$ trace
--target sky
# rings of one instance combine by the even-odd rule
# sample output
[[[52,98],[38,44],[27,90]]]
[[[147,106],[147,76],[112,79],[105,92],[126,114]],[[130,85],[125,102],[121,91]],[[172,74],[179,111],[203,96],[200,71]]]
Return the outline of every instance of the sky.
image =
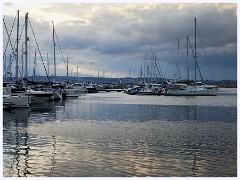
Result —
[[[61,76],[67,74],[66,66],[67,58],[69,63],[69,76],[76,76],[78,71],[78,76],[123,77],[138,77],[143,66],[144,58],[147,53],[149,57],[152,51],[155,53],[164,78],[178,78],[180,63],[180,75],[181,79],[186,79],[187,75],[187,66],[189,63],[190,73],[190,79],[194,78],[194,61],[192,51],[194,47],[194,18],[196,18],[197,24],[197,62],[204,80],[237,80],[237,3],[150,3],[146,2],[142,3],[83,3],[75,1],[75,3],[31,3],[27,2],[23,3],[8,3],[6,0],[3,4],[3,18],[6,24],[7,29],[3,26],[3,53],[6,52],[3,67],[9,66],[10,59],[11,47],[8,41],[7,30],[10,34],[13,25],[11,36],[11,43],[16,46],[16,21],[13,27],[14,20],[18,9],[20,17],[19,26],[20,31],[19,46],[19,60],[20,72],[22,69],[21,59],[22,51],[22,44],[25,40],[24,27],[24,17],[27,12],[29,17],[28,34],[29,39],[28,46],[28,74],[32,77],[34,66],[34,53],[36,48],[36,66],[35,70],[37,75],[46,75],[44,68],[44,64],[47,72],[49,66],[49,74],[54,74],[53,59],[53,23],[55,28],[56,52],[56,75]],[[187,62],[187,37],[188,35],[192,50],[189,45],[189,57]],[[15,60],[12,63],[12,74],[15,75]],[[179,60],[178,57],[178,41],[179,43]],[[150,63],[150,58],[146,60]]]

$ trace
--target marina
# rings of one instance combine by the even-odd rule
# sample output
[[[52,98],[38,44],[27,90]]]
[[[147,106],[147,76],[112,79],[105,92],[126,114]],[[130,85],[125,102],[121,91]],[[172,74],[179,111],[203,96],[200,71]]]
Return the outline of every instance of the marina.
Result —
[[[237,170],[237,94],[236,89],[220,89],[219,96],[199,96],[191,97],[181,96],[177,97],[171,96],[130,96],[122,92],[103,92],[82,94],[77,98],[68,98],[62,101],[52,101],[28,108],[18,108],[3,112],[3,172],[5,177],[57,177],[61,176],[70,177],[90,177],[139,176],[165,177],[172,176],[185,177],[190,176],[200,177],[205,176],[232,177],[236,176]]]
[[[120,4],[90,3],[25,3],[21,5],[14,3],[4,3],[3,30],[3,84],[2,104],[3,118],[3,177],[237,177],[237,32],[237,3],[214,4],[174,3],[124,3]]]

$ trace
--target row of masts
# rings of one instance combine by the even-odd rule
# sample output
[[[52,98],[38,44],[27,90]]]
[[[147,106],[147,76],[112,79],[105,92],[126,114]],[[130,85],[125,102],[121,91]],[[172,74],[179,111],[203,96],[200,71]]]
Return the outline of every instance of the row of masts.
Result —
[[[25,53],[25,78],[29,77],[28,76],[28,72],[27,69],[28,63],[27,65],[28,56],[27,43],[29,40],[27,32],[28,26],[28,13],[26,13],[25,16],[25,52],[23,52],[23,45],[22,47],[22,51],[24,55]],[[18,51],[19,47],[19,9],[17,12],[17,34],[16,43],[17,41],[16,50],[16,63],[15,78],[16,83],[18,80],[18,74],[19,68],[18,63],[19,55]],[[23,62],[22,63],[22,71],[23,69]],[[23,56],[22,55],[22,59],[23,61]],[[23,70],[22,73],[23,75]]]
[[[28,76],[28,63],[27,65],[28,59],[28,49],[27,42],[29,41],[28,34],[28,13],[26,13],[25,16],[25,51],[23,52],[23,48],[22,46],[22,51],[24,55],[25,55],[25,77],[27,80]],[[15,81],[17,82],[19,78],[18,76],[19,68],[18,62],[19,56],[19,32],[19,9],[17,12],[17,36],[16,43],[17,41],[16,50],[16,64],[15,77]],[[56,83],[56,54],[55,45],[56,47],[55,38],[55,31],[54,24],[52,21],[53,29],[53,48],[54,68],[54,83]],[[197,75],[197,64],[196,45],[196,17],[195,19],[195,40],[194,44],[195,48],[194,57],[195,62],[194,63],[194,72],[195,70],[194,79],[196,83]],[[189,42],[189,38],[187,35],[187,78],[189,81],[189,69],[188,58],[189,50],[188,52]],[[179,75],[179,81],[181,78],[180,71],[180,67],[179,48],[179,38],[178,41],[178,59],[179,67],[178,71]],[[36,60],[36,50],[35,52],[34,69],[34,73],[33,73],[35,76],[36,70],[35,72]],[[69,79],[68,64],[68,53],[67,56],[67,76]],[[153,59],[156,66],[156,57],[152,57],[154,58]],[[22,63],[22,78],[23,76],[23,61]],[[48,63],[48,75],[49,73],[49,61]],[[78,65],[77,67],[77,77],[78,75]],[[141,78],[142,76],[142,68],[141,70]],[[47,62],[48,60],[48,53],[47,55]],[[22,62],[23,60],[23,55],[22,57]],[[153,56],[154,56],[153,52],[152,51]],[[146,70],[149,71],[149,69]]]
[[[181,80],[182,77],[181,76],[180,60],[180,52],[179,54],[180,50],[180,45],[179,38],[177,42],[178,46],[177,52],[178,58],[177,56],[178,62],[178,80]],[[189,68],[189,36],[187,36],[187,47],[186,45],[187,49],[187,59],[186,57],[187,61],[187,67],[186,65],[187,73],[187,79],[188,81],[190,77],[189,74],[190,69]]]
[[[22,79],[24,76],[27,80],[28,76],[28,43],[29,39],[28,34],[28,13],[26,13],[25,16],[25,25],[24,23],[25,29],[25,42],[24,40],[25,48],[25,52],[23,46],[23,41],[22,44],[22,57],[21,55],[22,63],[22,68],[21,75]],[[19,80],[19,9],[17,12],[17,33],[16,42],[15,57],[16,61],[15,72],[15,81],[18,82]],[[56,53],[55,46],[56,48],[55,37],[55,31],[54,24],[52,21],[53,29],[53,49],[54,67],[54,83],[56,83]],[[33,76],[37,75],[36,74],[36,69],[35,71],[36,65],[36,51],[35,49],[34,59],[34,63]],[[47,72],[49,76],[49,65],[48,52],[47,55],[48,68]],[[69,77],[68,68],[68,53],[67,56],[67,77]],[[23,55],[25,55],[25,72],[24,71],[24,60]],[[10,62],[12,58],[12,57],[11,53],[10,56]],[[78,73],[78,65],[77,67],[77,75]],[[7,71],[6,70],[5,77],[7,73]],[[25,73],[25,77],[24,74],[24,72]]]
[[[140,78],[144,78],[151,79],[153,82],[156,77],[158,77],[162,78],[164,79],[161,68],[158,62],[156,54],[153,50],[151,47],[150,54],[151,55],[145,54],[142,67],[140,68],[140,72],[139,74]],[[195,33],[194,44],[194,51],[192,50],[193,55],[194,59],[194,82],[198,81],[197,80],[197,53],[196,49],[197,44],[196,39],[197,34],[196,33],[197,30],[196,25],[196,17],[194,20],[195,26],[195,30],[194,35]],[[181,76],[180,59],[180,43],[178,38],[177,43],[177,63],[174,57],[174,59],[177,67],[178,77],[179,82],[182,78]],[[187,63],[186,67],[187,71],[187,75],[186,76],[187,80],[190,80],[190,75],[189,56],[189,43],[191,48],[192,48],[191,44],[190,43],[189,37],[188,35],[186,40],[187,58]],[[149,59],[149,63],[147,63],[147,59]]]
[[[194,18],[195,31],[194,32],[194,80],[196,83],[197,77],[197,50],[196,52],[197,46],[197,42],[196,38],[197,34],[196,32],[197,32],[196,22],[196,18]],[[190,71],[189,64],[189,36],[187,36],[187,63],[187,80],[191,79],[190,78],[189,71]],[[181,80],[180,65],[180,58],[179,53],[180,55],[179,51],[180,47],[179,42],[179,38],[178,40],[178,48],[177,52],[178,56],[178,77],[179,75],[178,79]]]

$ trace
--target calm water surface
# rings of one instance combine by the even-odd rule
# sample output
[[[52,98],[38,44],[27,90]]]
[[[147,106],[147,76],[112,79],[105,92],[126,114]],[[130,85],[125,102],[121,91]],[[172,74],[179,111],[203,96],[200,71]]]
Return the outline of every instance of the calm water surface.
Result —
[[[205,177],[217,177],[221,176],[236,177],[237,173],[237,89],[221,89],[219,97],[185,97],[145,96],[129,95],[118,92],[88,94],[82,95],[78,98],[68,99],[62,102],[51,102],[27,109],[19,109],[3,112],[3,176],[8,177],[77,177],[100,177],[104,176],[117,177],[133,176],[184,177],[200,176]]]

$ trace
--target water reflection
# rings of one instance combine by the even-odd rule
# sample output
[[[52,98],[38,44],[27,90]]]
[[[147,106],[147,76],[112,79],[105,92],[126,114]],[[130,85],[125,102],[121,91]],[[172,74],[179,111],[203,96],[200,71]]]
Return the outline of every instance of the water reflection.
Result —
[[[29,155],[29,150],[28,139],[29,137],[26,128],[28,125],[29,109],[28,109],[22,108],[24,109],[19,109],[11,110],[11,113],[7,112],[8,113],[4,112],[4,117],[3,122],[4,126],[3,133],[4,133],[3,140],[4,145],[8,146],[9,147],[14,147],[10,149],[12,151],[8,151],[4,149],[4,156],[10,156],[10,158],[13,153],[13,159],[9,158],[10,163],[9,174],[10,175],[16,171],[17,176],[19,177],[23,176],[27,177],[28,174],[30,174],[29,169],[28,161]]]
[[[32,157],[31,153],[36,149],[34,148],[30,148],[32,142],[31,138],[34,139],[32,135],[29,136],[28,130],[29,124],[44,123],[48,121],[56,121],[56,112],[58,107],[64,106],[64,102],[56,103],[50,102],[46,104],[41,104],[37,106],[33,106],[29,108],[23,108],[11,109],[7,111],[3,111],[3,143],[4,149],[3,148],[4,159],[4,174],[7,176],[27,177],[32,176],[32,171],[34,168],[29,164],[32,164]],[[53,152],[52,160],[54,164],[54,150]],[[53,147],[55,147],[54,142],[56,143],[53,136]]]
[[[194,157],[192,169],[194,177],[195,176],[197,175],[197,169],[198,171],[197,164],[197,149],[195,149],[193,155]]]
[[[69,176],[90,176],[94,177],[109,176],[157,176],[165,177],[172,176],[236,176],[237,168],[236,158],[237,148],[237,130],[236,126],[237,116],[236,107],[212,106],[180,105],[127,104],[109,103],[111,97],[103,104],[104,98],[96,98],[93,102],[83,96],[77,99],[69,99],[60,103],[33,107],[26,109],[17,109],[3,112],[3,144],[3,154],[4,176],[16,177]],[[115,102],[118,98],[112,98]]]
[[[55,171],[54,170],[54,167],[56,163],[55,157],[56,155],[56,137],[54,136],[52,136],[52,148],[53,146],[52,150],[52,154],[51,159],[52,163],[51,172]]]
[[[208,106],[186,105],[179,106],[177,105],[160,105],[138,104],[111,104],[87,101],[67,100],[66,103],[66,113],[61,113],[61,117],[57,117],[60,119],[81,119],[88,120],[111,121],[127,121],[142,122],[151,120],[170,121],[183,121],[187,120],[208,121],[225,121],[226,119],[229,121],[236,122],[237,112],[235,107],[224,107]]]

